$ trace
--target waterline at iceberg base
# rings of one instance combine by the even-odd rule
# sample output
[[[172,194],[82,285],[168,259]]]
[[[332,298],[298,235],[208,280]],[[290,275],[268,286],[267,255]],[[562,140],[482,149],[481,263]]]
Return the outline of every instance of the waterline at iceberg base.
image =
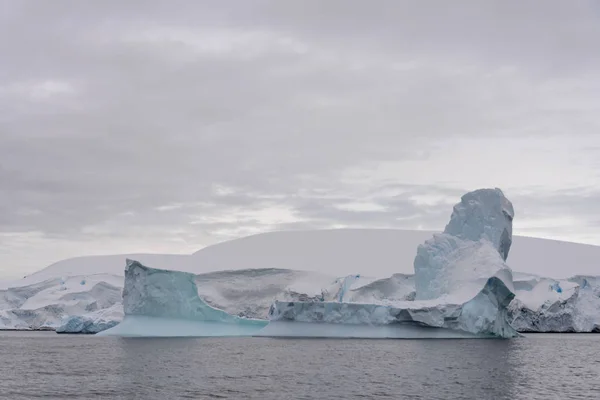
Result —
[[[424,325],[393,323],[385,325],[369,325],[326,323],[327,322],[270,321],[268,325],[252,336],[263,337],[313,338],[338,338],[391,339],[450,339],[483,338],[493,338],[493,336],[485,335],[476,335],[460,331],[441,328],[435,328]]]
[[[450,221],[443,234],[438,234],[418,247],[414,265],[415,292],[378,300],[364,290],[360,296],[363,301],[344,300],[351,286],[361,276],[353,275],[335,281],[332,288],[316,293],[305,293],[268,286],[251,289],[252,295],[245,298],[239,308],[251,310],[261,309],[254,302],[263,304],[267,300],[272,304],[267,315],[247,319],[242,312],[237,317],[210,304],[209,297],[199,293],[194,274],[149,268],[136,261],[127,260],[123,298],[125,317],[122,323],[102,333],[106,335],[133,336],[260,336],[396,338],[426,338],[481,337],[510,338],[520,336],[508,322],[508,307],[515,296],[511,269],[505,263],[512,241],[512,222],[514,215],[513,206],[499,189],[482,189],[464,195],[453,211]]]
[[[161,317],[155,317],[139,315],[127,315],[121,323],[113,328],[98,333],[97,336],[145,337],[224,337],[251,336],[255,335],[264,327],[269,323],[265,320],[255,320],[241,321],[238,323],[214,321],[206,321]]]

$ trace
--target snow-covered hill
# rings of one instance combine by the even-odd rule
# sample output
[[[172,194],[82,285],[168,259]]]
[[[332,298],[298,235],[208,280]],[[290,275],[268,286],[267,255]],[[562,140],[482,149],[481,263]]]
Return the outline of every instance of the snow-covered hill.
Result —
[[[264,268],[280,268],[309,271],[317,271],[340,276],[357,273],[384,278],[395,273],[412,273],[417,246],[431,237],[434,232],[426,231],[383,229],[338,229],[334,230],[286,231],[260,234],[229,241],[206,247],[191,255],[133,254],[80,257],[60,261],[19,281],[14,281],[9,284],[20,286],[62,276],[86,275],[102,273],[123,276],[126,257],[156,268],[173,269],[197,274],[213,271]],[[513,271],[557,278],[565,278],[575,275],[595,275],[600,273],[600,246],[582,244],[528,237],[514,236],[508,262]]]
[[[383,229],[340,229],[334,230],[273,232],[251,236],[210,246],[190,255],[170,255],[136,254],[81,257],[61,261],[17,281],[5,282],[0,287],[0,329],[56,327],[62,323],[64,317],[75,315],[90,315],[94,318],[117,319],[122,315],[119,299],[114,303],[115,296],[120,297],[126,258],[132,258],[150,267],[175,270],[207,275],[203,288],[209,301],[229,308],[236,297],[229,290],[244,280],[243,273],[233,274],[234,281],[216,279],[224,275],[214,271],[266,268],[288,269],[298,271],[313,271],[324,276],[340,277],[356,273],[372,278],[384,278],[396,274],[414,274],[413,264],[417,246],[432,236],[433,232]],[[541,239],[515,236],[507,262],[513,271],[555,278],[567,278],[576,275],[598,275],[600,271],[600,246],[595,246]],[[384,281],[377,284],[383,287],[398,285],[394,282]],[[303,279],[304,284],[310,287],[311,279]],[[361,279],[363,286],[374,279]],[[321,286],[325,279],[319,278],[314,280]],[[317,287],[298,290],[305,293]],[[360,291],[351,295],[360,297]]]

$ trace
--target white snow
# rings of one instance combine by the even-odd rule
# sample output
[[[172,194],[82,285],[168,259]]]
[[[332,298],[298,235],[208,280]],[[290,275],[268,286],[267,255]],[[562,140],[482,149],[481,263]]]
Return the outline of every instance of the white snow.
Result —
[[[410,301],[414,300],[416,295],[414,279],[414,275],[399,274],[395,274],[390,277],[376,280],[362,277],[354,283],[344,297],[344,301],[358,303],[362,303],[384,305],[390,306],[402,301]]]
[[[497,277],[501,279],[510,291],[514,292],[512,277],[512,272],[495,248],[485,239],[475,242],[459,239],[447,234],[438,234],[418,248],[417,256],[415,260],[415,278],[416,300],[425,300],[443,298],[449,298],[456,302],[463,302],[472,299],[481,289],[491,277]]]
[[[538,282],[533,286],[531,290],[521,290],[517,291],[518,299],[522,305],[534,311],[539,311],[544,305],[553,304],[557,302],[562,302],[574,296],[577,296],[580,286],[575,283],[567,281],[558,281],[548,278],[540,278]],[[558,292],[556,286],[560,288]]]
[[[201,297],[210,305],[225,311],[230,314],[253,318],[266,318],[270,306],[275,298],[289,301],[325,298],[332,299],[339,290],[340,283],[336,283],[336,277],[316,272],[275,269],[263,269],[224,271],[196,275],[195,282]]]
[[[60,261],[49,266],[39,271],[18,280],[0,282],[0,289],[12,287],[31,285],[51,279],[74,276],[83,277],[103,274],[115,276],[121,281],[120,286],[123,286],[122,278],[124,275],[125,261],[127,258],[139,260],[141,262],[150,264],[160,268],[176,265],[182,270],[186,271],[190,268],[189,263],[191,260],[189,255],[140,254],[134,254],[132,255],[109,255],[78,257]]]
[[[22,309],[35,309],[47,306],[49,304],[55,304],[60,301],[66,306],[73,306],[84,300],[106,300],[100,297],[96,299],[91,292],[96,287],[95,291],[99,291],[107,285],[120,289],[123,284],[123,279],[117,276],[105,274],[94,274],[96,275],[75,276],[60,278],[59,285],[54,285],[41,290],[31,297],[27,298],[21,306]]]

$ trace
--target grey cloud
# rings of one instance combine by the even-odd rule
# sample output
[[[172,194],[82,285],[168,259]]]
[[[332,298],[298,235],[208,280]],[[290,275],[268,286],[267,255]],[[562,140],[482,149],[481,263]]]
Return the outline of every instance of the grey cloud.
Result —
[[[354,41],[363,45],[367,43],[377,49],[394,49],[397,53],[414,52],[442,54],[447,57],[460,57],[480,62],[522,64],[545,69],[588,68],[599,60],[597,52],[591,50],[596,47],[599,30],[597,23],[599,11],[596,3],[589,1],[572,4],[559,1],[544,2],[543,10],[536,3],[490,1],[465,1],[458,3],[431,1],[416,2],[391,0],[378,2],[378,6],[358,1],[340,1],[322,2],[317,1],[297,3],[293,5],[279,3],[275,6],[269,1],[264,19],[279,21],[279,26],[285,27],[291,25],[320,37],[325,36],[340,43],[339,32],[345,32]]]
[[[600,216],[600,190],[591,191],[574,188],[570,190],[558,190],[553,193],[544,196],[536,195],[515,195],[513,202],[521,206],[521,214],[526,217],[545,217],[549,218],[562,216],[578,218],[585,224],[591,224],[596,227],[599,226],[592,221],[597,221]]]
[[[587,137],[591,144],[599,126],[597,91],[600,31],[595,3],[545,2],[543,13],[527,4],[470,1],[465,3],[380,1],[377,5],[359,1],[298,2],[260,1],[234,2],[100,2],[57,1],[52,3],[4,1],[0,15],[0,51],[6,60],[0,67],[0,232],[23,234],[40,231],[42,236],[68,241],[120,239],[124,242],[143,234],[150,244],[178,236],[200,247],[229,233],[332,225],[441,228],[449,216],[451,200],[472,188],[472,176],[456,177],[456,184],[441,186],[429,181],[416,186],[375,177],[368,183],[346,182],[344,172],[351,168],[375,168],[382,162],[421,161],[437,165],[431,154],[453,138],[532,137],[532,152],[544,135]],[[592,197],[573,200],[541,186],[547,198],[516,197],[532,219],[553,215],[597,213]],[[273,224],[255,212],[273,207],[286,208],[297,220]],[[355,201],[372,202],[387,211],[348,211],[336,206]],[[589,155],[578,161],[582,168],[598,168],[597,145],[586,148]],[[507,152],[506,174],[524,180],[519,171],[510,170],[510,149],[497,149]],[[440,204],[415,201],[415,196],[447,199]],[[247,209],[243,222],[221,218]],[[214,192],[217,184],[234,190],[225,195]],[[496,168],[476,165],[471,169]]]

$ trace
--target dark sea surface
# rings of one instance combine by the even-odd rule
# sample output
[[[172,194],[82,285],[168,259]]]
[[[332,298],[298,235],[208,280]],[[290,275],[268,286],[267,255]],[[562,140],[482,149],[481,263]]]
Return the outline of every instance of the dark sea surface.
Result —
[[[211,399],[529,399],[600,399],[600,334],[531,335],[516,340],[397,340],[222,338],[123,338],[68,335],[58,335],[53,332],[0,332],[0,397],[4,399]]]

